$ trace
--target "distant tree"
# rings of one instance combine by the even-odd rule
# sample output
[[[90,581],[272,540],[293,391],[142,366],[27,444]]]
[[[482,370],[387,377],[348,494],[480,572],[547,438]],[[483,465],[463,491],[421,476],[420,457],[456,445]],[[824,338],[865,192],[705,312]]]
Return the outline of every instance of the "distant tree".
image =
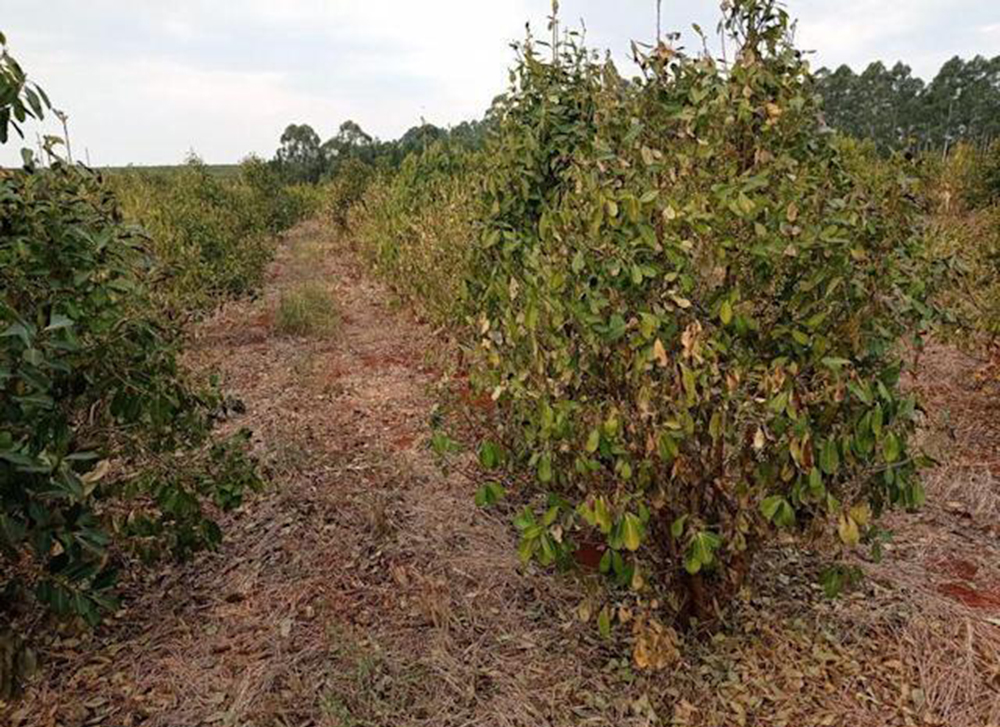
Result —
[[[899,149],[915,145],[924,148],[947,148],[957,141],[962,140],[984,147],[1000,136],[1000,56],[990,59],[977,56],[967,61],[956,56],[945,63],[929,84],[913,76],[910,67],[900,62],[888,69],[880,62],[871,63],[860,76],[844,65],[833,72],[822,68],[816,75],[817,89],[824,99],[824,112],[829,125],[849,135],[873,139],[882,150]]]
[[[438,142],[466,149],[478,149],[483,146],[488,130],[493,123],[489,114],[482,120],[465,121],[452,128],[445,128],[423,121],[407,130],[398,140],[382,141],[365,132],[357,122],[350,120],[343,122],[334,136],[321,143],[318,134],[307,124],[290,124],[281,136],[279,149],[271,163],[289,181],[308,182],[338,178],[348,168],[352,176],[359,176],[359,164],[372,170],[376,169],[391,170],[397,169],[406,157],[414,153],[422,153]]]
[[[280,138],[280,146],[276,153],[275,163],[287,179],[298,182],[317,182],[323,173],[324,163],[319,136],[308,124],[289,124]]]
[[[354,160],[369,164],[373,163],[379,142],[363,130],[360,125],[350,119],[341,124],[336,135],[322,144],[321,151],[326,176],[336,176],[340,167],[349,160]]]

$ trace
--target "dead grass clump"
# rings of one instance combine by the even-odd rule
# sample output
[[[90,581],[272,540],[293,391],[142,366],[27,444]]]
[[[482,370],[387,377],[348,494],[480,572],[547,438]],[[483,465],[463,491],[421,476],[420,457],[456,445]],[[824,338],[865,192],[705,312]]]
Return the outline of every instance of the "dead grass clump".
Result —
[[[305,282],[281,292],[275,318],[276,331],[284,335],[305,336],[319,336],[328,335],[335,330],[337,323],[337,312],[332,295],[322,284],[315,282]]]

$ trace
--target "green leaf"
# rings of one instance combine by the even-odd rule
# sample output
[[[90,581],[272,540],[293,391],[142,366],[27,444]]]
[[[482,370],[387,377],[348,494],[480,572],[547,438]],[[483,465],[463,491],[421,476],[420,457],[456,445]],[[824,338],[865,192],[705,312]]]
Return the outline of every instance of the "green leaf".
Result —
[[[873,399],[871,392],[866,384],[851,382],[848,385],[848,389],[863,403],[867,405],[872,405]]]
[[[538,546],[538,543],[536,539],[522,538],[518,547],[518,553],[520,561],[524,564],[528,563],[533,556]]]
[[[795,523],[795,510],[785,497],[779,495],[775,495],[764,499],[761,504],[761,511],[767,520],[779,527],[785,528],[792,527]]]
[[[481,444],[479,455],[480,464],[486,469],[493,469],[497,467],[500,461],[499,447],[491,441],[486,441]]]
[[[0,334],[0,338],[7,337],[16,337],[20,339],[26,347],[31,345],[31,338],[33,334],[32,329],[19,322],[12,324]]]
[[[553,505],[548,509],[543,517],[542,522],[543,526],[548,527],[554,523],[558,516],[560,509],[558,505]]]
[[[533,525],[535,524],[535,519],[533,514],[529,508],[525,507],[518,516],[514,519],[513,523],[518,530],[523,532]]]
[[[660,457],[664,462],[669,463],[675,459],[679,451],[677,443],[673,436],[668,432],[662,432],[658,438],[657,442],[658,446],[658,453]]]
[[[43,109],[38,95],[30,86],[25,86],[23,90],[24,90],[25,97],[36,118],[41,119],[43,118]]]
[[[681,366],[682,372],[682,382],[687,395],[688,403],[694,403],[697,399],[697,388],[695,376],[692,370],[682,364]]]
[[[826,492],[821,473],[819,469],[815,467],[813,467],[810,472],[809,479],[809,490],[812,497],[819,500],[824,496]]]
[[[603,497],[596,500],[594,506],[594,513],[595,521],[602,532],[606,535],[611,532],[612,524],[612,518]]]
[[[686,515],[682,515],[674,520],[671,526],[671,534],[676,539],[680,539],[684,530],[684,526],[688,516]]]
[[[824,473],[828,475],[832,475],[836,474],[840,462],[839,454],[836,442],[832,439],[827,439],[820,453],[820,465]]]
[[[475,497],[475,504],[480,507],[489,507],[495,504],[506,495],[505,489],[498,483],[488,483],[477,490]]]
[[[550,536],[545,534],[541,534],[538,539],[539,547],[539,552],[538,559],[540,564],[544,566],[551,565],[555,560],[556,554],[554,544]]]
[[[715,551],[720,547],[721,543],[719,536],[709,531],[700,531],[694,536],[685,556],[685,569],[694,576],[704,568],[713,564]]]
[[[840,595],[845,584],[843,569],[837,566],[834,566],[824,569],[820,576],[820,582],[823,588],[825,596],[830,599],[833,599]]]
[[[622,530],[624,544],[627,549],[634,552],[640,547],[642,541],[644,528],[643,524],[639,518],[630,512],[624,515]]]
[[[831,370],[838,373],[846,366],[850,365],[850,360],[844,358],[834,357],[827,357],[822,359],[822,364]]]
[[[787,407],[790,395],[788,391],[782,391],[773,398],[771,400],[768,405],[770,410],[776,414],[779,414],[784,411]]]
[[[857,523],[848,515],[842,514],[838,521],[838,533],[842,541],[849,546],[856,546],[860,540],[860,532]]]
[[[549,484],[553,479],[551,457],[548,453],[544,453],[539,459],[537,470],[537,475],[540,482],[544,484]]]
[[[885,438],[883,442],[883,455],[886,462],[892,464],[899,460],[901,449],[899,440],[895,433],[890,432]]]
[[[776,515],[784,500],[783,496],[777,495],[773,495],[766,498],[761,502],[760,507],[761,512],[765,518],[770,522],[774,521]]]
[[[881,405],[877,405],[872,412],[871,423],[871,428],[876,437],[880,437],[883,429],[884,419],[884,414]]]
[[[722,303],[719,314],[722,324],[728,326],[732,320],[733,316],[733,311],[731,303],[727,300]]]
[[[600,635],[604,638],[609,638],[611,633],[610,609],[606,604],[599,613],[597,621],[598,628]]]
[[[599,571],[603,574],[608,574],[612,568],[612,550],[608,549],[605,549],[599,562]]]

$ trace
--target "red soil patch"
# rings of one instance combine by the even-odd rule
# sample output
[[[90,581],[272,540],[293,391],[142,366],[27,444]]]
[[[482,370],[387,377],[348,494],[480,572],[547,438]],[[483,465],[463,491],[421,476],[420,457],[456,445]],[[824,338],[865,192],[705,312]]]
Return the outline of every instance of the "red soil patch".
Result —
[[[933,563],[934,567],[939,569],[944,574],[965,581],[970,582],[974,581],[979,570],[979,566],[968,561],[956,558],[945,558]]]
[[[364,366],[370,370],[385,370],[393,367],[414,368],[411,361],[404,357],[396,354],[374,353],[376,354],[362,354],[360,357]]]
[[[260,328],[269,329],[273,326],[274,320],[273,312],[270,310],[262,310],[260,313],[253,317],[251,325]]]
[[[415,436],[408,434],[404,434],[397,437],[393,443],[395,448],[400,451],[410,449],[416,440]]]
[[[961,583],[949,582],[938,586],[937,591],[971,608],[980,609],[1000,610],[1000,593],[993,591],[982,591]]]
[[[491,413],[495,410],[496,405],[491,396],[487,393],[476,393],[466,378],[459,382],[455,388],[459,401],[464,405],[470,409],[485,413]]]
[[[577,563],[584,569],[595,571],[599,570],[601,560],[604,554],[604,546],[586,545],[579,547],[574,553],[574,557]]]

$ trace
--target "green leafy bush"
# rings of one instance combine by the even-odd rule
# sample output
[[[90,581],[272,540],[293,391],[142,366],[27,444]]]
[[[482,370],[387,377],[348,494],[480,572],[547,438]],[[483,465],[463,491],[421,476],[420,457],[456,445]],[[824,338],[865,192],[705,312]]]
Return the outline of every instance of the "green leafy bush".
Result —
[[[972,202],[975,206],[982,207],[1000,203],[1000,141],[995,141],[982,152],[978,173],[972,196]]]
[[[821,529],[830,521],[846,543],[857,544],[875,514],[892,505],[917,506],[924,499],[908,437],[914,427],[916,401],[900,392],[900,340],[930,318],[919,273],[910,178],[902,170],[871,167],[858,149],[823,132],[806,65],[788,41],[788,18],[777,4],[764,0],[732,3],[724,22],[742,48],[728,69],[707,58],[689,58],[663,45],[641,60],[645,77],[631,84],[569,43],[557,63],[544,62],[525,46],[515,86],[500,111],[500,131],[487,148],[487,216],[473,274],[481,335],[481,377],[506,415],[505,441],[518,460],[535,470],[539,485],[556,494],[543,520],[523,515],[521,555],[546,564],[567,559],[578,541],[599,538],[608,546],[600,569],[640,588],[654,573],[684,595],[683,611],[704,618],[741,584],[754,551],[779,530]]]
[[[979,348],[994,343],[1000,332],[1000,143],[982,150],[970,144],[961,143],[952,148],[945,158],[939,154],[927,155],[920,160],[920,172],[927,211],[926,236],[931,253],[940,259],[950,261],[949,269],[940,276],[929,270],[925,278],[937,282],[936,298],[952,319],[939,332],[942,337],[966,348]]]
[[[950,148],[946,156],[938,152],[928,152],[919,157],[919,171],[929,210],[939,216],[958,215],[979,209],[987,208],[996,202],[1000,202],[1000,142],[984,149],[962,142]]]
[[[358,159],[351,158],[342,163],[338,168],[334,177],[327,182],[325,191],[327,212],[334,223],[341,230],[346,229],[348,224],[348,215],[351,208],[361,200],[375,174],[374,169],[368,164]]]
[[[31,586],[38,601],[61,615],[78,615],[93,623],[102,608],[112,608],[115,568],[133,553],[148,559],[167,552],[179,556],[217,543],[221,534],[211,515],[239,504],[246,489],[259,483],[253,462],[246,456],[246,433],[214,443],[207,438],[222,401],[215,392],[192,385],[176,362],[182,330],[149,282],[161,283],[146,232],[125,222],[119,200],[99,173],[60,161],[41,169],[26,150],[22,170],[0,169],[0,558],[1,624]],[[226,192],[192,168],[188,192],[171,190],[186,206],[172,218],[185,231],[168,242],[197,247],[199,265],[227,264],[217,236],[205,231],[217,218],[204,210],[225,202]],[[49,103],[4,50],[0,54],[0,127],[3,138],[29,116],[41,119]],[[246,289],[242,271],[224,291],[233,294]],[[237,220],[232,226],[251,231],[262,224]],[[250,251],[253,269],[262,266],[260,248]],[[10,673],[3,672],[0,680],[9,686]],[[195,300],[183,299],[180,311]]]
[[[143,281],[151,264],[138,231],[123,224],[117,202],[94,172],[57,163],[50,169],[29,168],[0,172],[0,544],[6,558],[16,558],[27,547],[41,567],[36,576],[36,596],[59,613],[76,613],[94,620],[98,606],[107,606],[113,571],[112,543],[117,535],[127,535],[140,502],[147,521],[158,526],[179,521],[200,532],[186,537],[185,547],[217,542],[217,527],[204,515],[199,495],[217,496],[220,506],[237,502],[245,480],[232,483],[205,482],[198,489],[158,479],[142,487],[129,483],[127,499],[110,469],[149,459],[171,463],[179,451],[200,449],[208,433],[215,397],[194,390],[177,367],[177,332],[162,326]]]
[[[287,184],[274,166],[255,156],[249,156],[241,163],[238,183],[236,189],[244,200],[238,206],[249,213],[259,215],[252,228],[256,230],[266,230],[272,233],[278,233],[319,212],[324,197],[314,184]]]
[[[601,571],[640,594],[668,592],[680,618],[708,618],[742,583],[755,552],[779,532],[835,532],[850,546],[865,538],[878,513],[891,506],[916,507],[924,498],[916,470],[922,458],[910,449],[918,403],[900,391],[902,339],[925,330],[931,319],[913,176],[903,161],[874,165],[871,151],[827,132],[806,64],[789,42],[789,17],[771,0],[729,2],[723,24],[741,48],[731,65],[683,54],[663,44],[639,59],[644,75],[630,81],[567,38],[553,61],[541,58],[530,41],[523,47],[511,89],[492,109],[492,133],[482,156],[436,178],[419,172],[433,159],[413,158],[396,179],[376,185],[364,199],[359,236],[377,270],[460,326],[474,318],[476,384],[495,399],[500,423],[495,439],[480,446],[484,466],[528,469],[548,499],[543,512],[527,508],[516,518],[522,559],[568,565],[580,550],[598,544]],[[460,205],[460,234],[441,237],[442,202],[471,188],[480,198]],[[651,626],[641,662],[656,662],[647,650],[666,633]],[[470,227],[478,230],[470,250],[461,244]]]
[[[939,293],[942,304],[955,314],[957,324],[944,332],[958,344],[967,347],[982,348],[983,344],[995,344],[1000,334],[1000,204],[989,207],[962,211],[956,214],[937,214],[928,222],[928,236],[939,256],[949,256],[957,261],[956,270],[949,277],[949,284]]]

